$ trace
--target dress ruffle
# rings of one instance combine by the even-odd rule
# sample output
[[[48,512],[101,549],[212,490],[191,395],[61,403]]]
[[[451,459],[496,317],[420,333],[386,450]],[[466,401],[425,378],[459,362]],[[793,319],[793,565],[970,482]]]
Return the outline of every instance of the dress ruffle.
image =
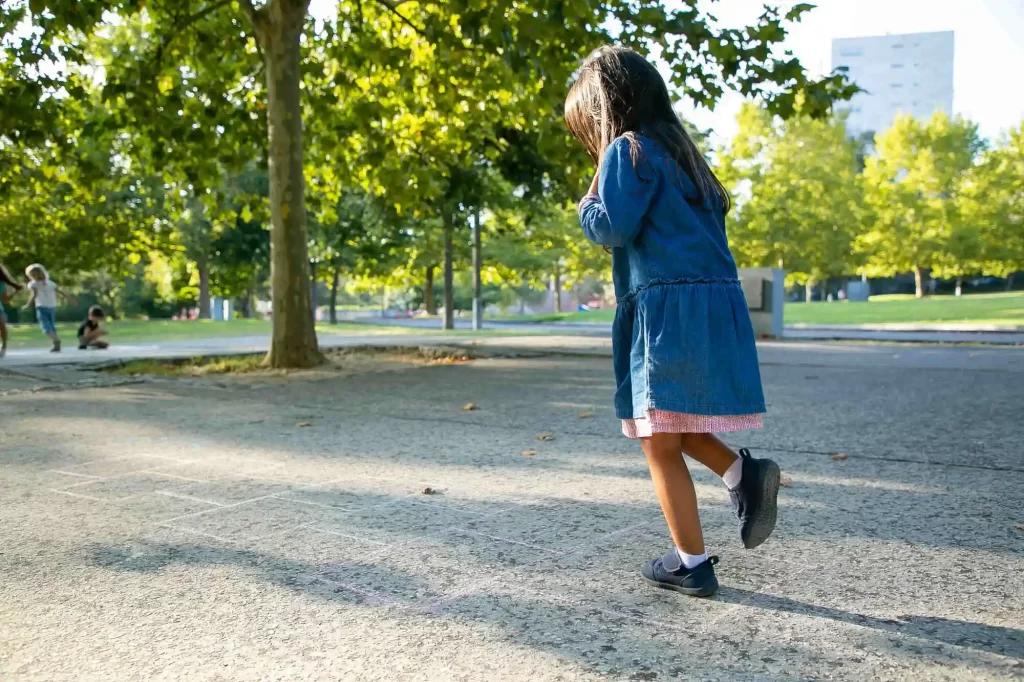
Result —
[[[651,437],[654,433],[723,433],[762,428],[763,424],[763,414],[731,415],[703,415],[675,412],[655,409],[647,412],[646,417],[622,420],[622,432],[628,438],[634,439]]]

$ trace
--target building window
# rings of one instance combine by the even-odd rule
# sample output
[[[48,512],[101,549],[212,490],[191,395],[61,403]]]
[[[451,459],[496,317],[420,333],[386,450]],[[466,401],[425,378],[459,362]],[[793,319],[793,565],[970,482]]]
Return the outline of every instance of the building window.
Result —
[[[904,86],[900,83],[892,83],[891,86],[893,88],[901,88]]]
[[[895,63],[891,65],[891,68],[896,69],[901,69],[903,68],[903,64],[897,63]]]
[[[905,46],[901,43],[897,43],[892,45],[893,49],[900,49],[904,47]]]
[[[849,47],[851,48],[840,49],[840,56],[845,57],[858,57],[863,55],[863,48],[857,47]]]

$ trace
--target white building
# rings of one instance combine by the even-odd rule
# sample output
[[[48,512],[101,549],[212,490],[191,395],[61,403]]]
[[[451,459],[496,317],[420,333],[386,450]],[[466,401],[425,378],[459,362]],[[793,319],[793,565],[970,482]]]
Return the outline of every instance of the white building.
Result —
[[[897,113],[906,113],[918,118],[929,118],[937,109],[953,114],[954,32],[938,32],[836,39],[832,43],[832,68],[848,67],[848,77],[863,90],[844,106],[849,112],[848,127],[851,134],[880,131],[889,127]]]

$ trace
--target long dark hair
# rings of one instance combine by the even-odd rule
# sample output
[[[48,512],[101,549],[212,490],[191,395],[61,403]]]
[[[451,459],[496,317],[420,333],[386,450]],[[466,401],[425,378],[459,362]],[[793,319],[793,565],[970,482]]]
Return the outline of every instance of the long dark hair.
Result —
[[[565,120],[570,131],[586,148],[595,163],[599,163],[606,148],[618,137],[628,139],[633,166],[639,171],[643,155],[637,136],[639,132],[660,144],[677,163],[696,188],[697,196],[688,198],[695,204],[705,204],[709,199],[719,203],[726,213],[731,207],[731,196],[715,175],[673,109],[667,86],[655,66],[633,50],[618,46],[606,46],[598,49],[585,60],[567,96],[565,107]]]
[[[24,287],[14,280],[10,273],[2,263],[0,263],[0,282],[8,285],[12,287],[16,290],[20,290]]]

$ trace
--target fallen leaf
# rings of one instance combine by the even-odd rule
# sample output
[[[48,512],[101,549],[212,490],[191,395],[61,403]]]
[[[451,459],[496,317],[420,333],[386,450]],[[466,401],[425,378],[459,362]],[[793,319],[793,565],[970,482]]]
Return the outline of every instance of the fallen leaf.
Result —
[[[792,486],[792,479],[788,477],[780,477],[780,486],[788,488]]]
[[[555,438],[552,433],[543,433],[536,436],[537,441],[553,441]]]
[[[422,494],[427,495],[432,495],[439,494],[439,491],[430,487],[427,487],[423,489]]]
[[[520,453],[524,456],[533,456],[537,454],[537,452],[533,450],[525,450]]]
[[[475,411],[479,409],[479,407],[474,403],[470,402],[470,403],[465,404],[462,409],[465,411]]]
[[[305,421],[307,422],[300,422],[296,424],[297,429],[298,428],[305,427],[309,427],[314,426],[312,422]]]
[[[835,453],[830,456],[833,461],[840,461],[848,459],[848,455],[845,453]]]
[[[1024,532],[1024,523],[1015,523],[1013,527],[1017,530]]]
[[[577,415],[578,419],[588,419],[593,418],[594,414],[591,412],[582,412]]]

